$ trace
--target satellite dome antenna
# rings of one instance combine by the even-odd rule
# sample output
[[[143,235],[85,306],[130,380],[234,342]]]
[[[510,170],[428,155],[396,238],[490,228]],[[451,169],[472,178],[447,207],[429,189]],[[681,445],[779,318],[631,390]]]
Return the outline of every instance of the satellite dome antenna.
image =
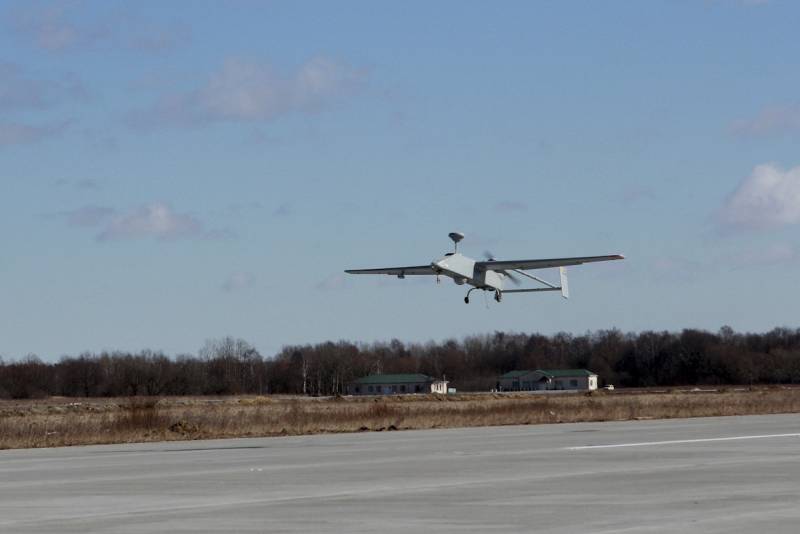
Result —
[[[458,243],[464,238],[464,234],[463,234],[459,232],[452,232],[448,234],[451,239],[454,243],[454,253],[458,253],[457,252]]]

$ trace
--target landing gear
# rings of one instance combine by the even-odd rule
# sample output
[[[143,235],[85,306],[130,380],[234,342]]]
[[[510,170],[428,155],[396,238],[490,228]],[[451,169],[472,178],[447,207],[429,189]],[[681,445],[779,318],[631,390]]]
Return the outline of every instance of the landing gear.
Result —
[[[474,287],[470,289],[469,289],[464,299],[465,304],[469,304],[469,296],[471,292],[480,288]]]
[[[469,297],[471,292],[479,289],[485,291],[490,291],[493,289],[489,286],[482,287],[473,287],[468,290],[467,294],[464,298],[465,304],[469,304]],[[499,289],[494,289],[494,298],[498,303],[501,302],[502,297],[502,293]]]

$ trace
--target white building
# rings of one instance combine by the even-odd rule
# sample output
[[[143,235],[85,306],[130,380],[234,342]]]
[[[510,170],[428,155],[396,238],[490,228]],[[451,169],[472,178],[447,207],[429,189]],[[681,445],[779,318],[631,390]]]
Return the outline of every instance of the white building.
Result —
[[[422,394],[437,393],[445,394],[448,392],[447,381],[439,380],[423,374],[374,374],[356,380],[348,385],[348,394],[355,395],[384,395],[418,393]]]
[[[508,372],[498,378],[497,388],[501,391],[530,391],[553,390],[582,390],[589,391],[596,390],[598,385],[598,375],[585,369],[540,369],[536,370],[524,370]]]

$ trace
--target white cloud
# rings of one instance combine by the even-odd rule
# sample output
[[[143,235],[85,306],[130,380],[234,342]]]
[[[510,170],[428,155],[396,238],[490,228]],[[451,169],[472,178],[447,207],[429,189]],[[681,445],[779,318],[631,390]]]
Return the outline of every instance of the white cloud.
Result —
[[[718,214],[719,220],[723,226],[733,229],[765,229],[800,223],[800,166],[785,171],[772,164],[763,164],[754,168],[750,176],[744,179],[729,197]]]
[[[32,40],[33,44],[41,48],[52,51],[60,51],[75,46],[87,38],[75,24],[68,20],[67,13],[67,5],[53,5],[41,8],[34,8],[23,10],[18,10],[15,14],[16,29],[22,35]]]
[[[113,217],[97,238],[101,241],[134,239],[151,237],[162,240],[171,240],[183,238],[200,237],[206,235],[202,223],[192,215],[176,213],[167,204],[157,202],[142,206],[132,211]]]
[[[308,61],[291,74],[283,74],[268,65],[232,59],[227,60],[219,71],[214,73],[203,87],[188,92],[163,96],[151,109],[139,112],[132,116],[131,125],[138,127],[149,128],[168,125],[177,126],[195,126],[216,122],[266,122],[291,113],[313,113],[323,110],[340,98],[357,90],[361,85],[366,75],[364,71],[326,58],[319,57]]]
[[[74,210],[61,212],[50,215],[64,220],[68,225],[100,229],[95,238],[100,241],[129,240],[147,238],[162,240],[174,240],[188,238],[219,239],[232,237],[229,230],[207,230],[202,222],[193,215],[186,213],[177,213],[168,205],[162,202],[153,202],[125,212],[120,212],[111,207],[95,205],[88,205]]]
[[[71,226],[100,228],[96,237],[98,241],[126,240],[144,238],[153,238],[161,240],[173,240],[185,238],[215,239],[232,237],[229,230],[207,230],[202,222],[191,214],[177,213],[167,204],[160,202],[154,202],[122,213],[108,206],[89,205],[70,211],[61,212],[53,215],[64,220]]]
[[[41,141],[47,138],[56,136],[64,132],[73,122],[69,120],[59,122],[40,126],[11,122],[0,122],[0,148],[10,145],[32,143]]]
[[[39,79],[32,77],[26,69],[14,63],[0,61],[0,111],[8,112],[31,109],[45,109],[63,100],[86,101],[90,99],[90,94],[86,87],[74,73],[65,73],[58,77],[52,77]]]
[[[737,135],[759,137],[773,135],[778,135],[787,134],[800,131],[800,104],[769,106],[762,109],[754,118],[735,121],[731,126],[731,130]]]
[[[72,120],[51,121],[44,124],[33,124],[5,119],[11,115],[31,110],[44,110],[65,99],[84,100],[88,97],[87,91],[75,77],[67,75],[58,80],[36,79],[29,76],[23,68],[13,63],[0,61],[0,112],[3,116],[0,126],[0,148],[11,145],[33,143],[61,134],[73,124]]]
[[[222,289],[227,292],[233,292],[248,289],[254,287],[256,282],[255,277],[252,273],[246,272],[236,272],[231,274],[222,286]]]
[[[104,52],[115,49],[126,48],[149,53],[162,53],[170,51],[188,42],[191,35],[189,26],[183,22],[165,20],[160,17],[144,16],[132,9],[114,10],[96,9],[84,2],[63,1],[59,2],[20,3],[21,7],[10,11],[11,26],[22,40],[33,46],[46,51],[63,53],[77,50],[103,47]]]

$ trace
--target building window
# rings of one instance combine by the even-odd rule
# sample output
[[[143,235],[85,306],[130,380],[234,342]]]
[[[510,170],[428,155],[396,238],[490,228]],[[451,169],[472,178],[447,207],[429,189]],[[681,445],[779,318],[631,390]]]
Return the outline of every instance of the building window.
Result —
[[[360,393],[360,389],[357,385],[357,387],[355,387],[355,392],[356,394]]]
[[[369,385],[371,386],[368,386],[368,392],[372,393],[373,391],[373,386]]]
[[[571,379],[570,382],[570,386],[573,387],[578,387],[578,380],[576,379]]]
[[[404,393],[406,392],[406,387],[405,385],[401,385],[401,392]]]
[[[422,386],[418,384],[416,385],[415,386],[415,392],[417,392],[417,393],[422,391]]]

